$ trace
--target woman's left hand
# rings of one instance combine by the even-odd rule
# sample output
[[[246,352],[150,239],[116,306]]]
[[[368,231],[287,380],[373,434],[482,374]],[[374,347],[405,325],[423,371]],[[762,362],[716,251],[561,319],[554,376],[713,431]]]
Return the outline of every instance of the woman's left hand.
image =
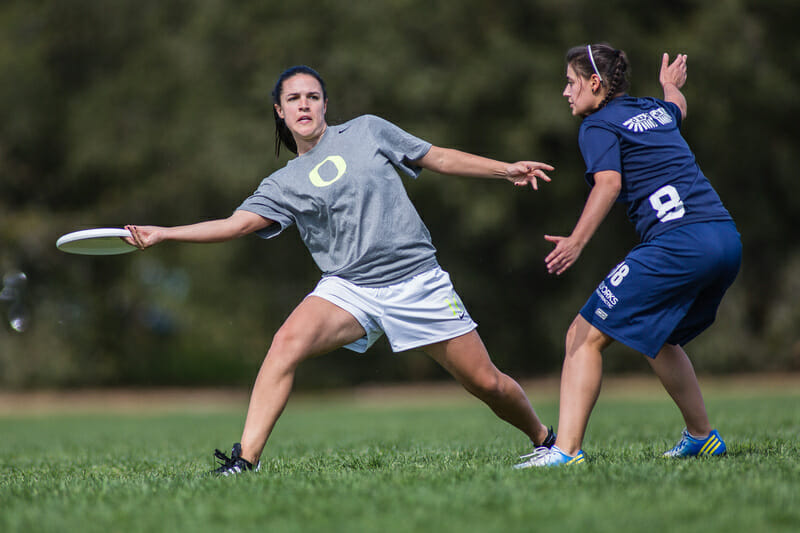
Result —
[[[549,253],[545,259],[546,266],[548,273],[553,274],[560,275],[572,266],[576,262],[582,251],[585,244],[572,236],[567,237],[544,235],[546,240],[556,245],[554,249]]]
[[[548,182],[552,180],[544,171],[553,171],[555,168],[548,164],[534,161],[521,161],[509,165],[506,169],[506,178],[517,186],[524,186],[530,184],[534,190],[538,190],[538,179]]]
[[[665,52],[662,56],[662,64],[659,77],[660,84],[664,87],[669,85],[673,85],[679,89],[683,87],[687,79],[687,54],[678,54],[673,62],[669,64],[669,55]]]

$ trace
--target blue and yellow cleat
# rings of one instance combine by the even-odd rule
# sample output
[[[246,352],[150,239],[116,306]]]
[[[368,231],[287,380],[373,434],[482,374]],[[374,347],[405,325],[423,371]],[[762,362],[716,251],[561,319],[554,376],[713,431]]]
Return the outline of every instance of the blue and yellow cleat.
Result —
[[[676,446],[662,455],[665,457],[683,457],[706,456],[715,456],[725,454],[727,450],[726,446],[716,429],[712,430],[708,437],[702,439],[698,439],[689,434],[687,428],[682,431],[682,437]]]
[[[545,467],[567,465],[575,465],[584,463],[585,456],[582,450],[575,456],[571,456],[565,453],[554,444],[550,449],[544,450],[535,455],[525,462],[514,465],[514,469],[521,469],[533,467]]]

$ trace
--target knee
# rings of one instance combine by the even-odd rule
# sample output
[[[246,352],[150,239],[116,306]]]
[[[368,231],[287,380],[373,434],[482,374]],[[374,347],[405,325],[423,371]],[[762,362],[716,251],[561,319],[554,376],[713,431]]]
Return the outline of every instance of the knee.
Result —
[[[302,335],[298,332],[286,327],[281,327],[275,334],[269,348],[265,361],[272,365],[276,365],[290,369],[294,368],[306,357],[307,345]]]
[[[482,399],[489,399],[503,397],[505,389],[504,384],[504,378],[508,379],[496,369],[493,371],[485,371],[473,376],[469,383],[464,383],[467,390],[475,396]]]

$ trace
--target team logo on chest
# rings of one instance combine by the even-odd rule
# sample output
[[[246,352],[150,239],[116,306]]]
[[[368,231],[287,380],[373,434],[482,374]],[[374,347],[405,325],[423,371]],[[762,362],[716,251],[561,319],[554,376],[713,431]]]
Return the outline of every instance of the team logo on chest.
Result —
[[[347,166],[345,161],[341,156],[335,155],[327,157],[312,169],[309,174],[309,179],[313,185],[320,188],[329,186],[341,178],[345,174]]]

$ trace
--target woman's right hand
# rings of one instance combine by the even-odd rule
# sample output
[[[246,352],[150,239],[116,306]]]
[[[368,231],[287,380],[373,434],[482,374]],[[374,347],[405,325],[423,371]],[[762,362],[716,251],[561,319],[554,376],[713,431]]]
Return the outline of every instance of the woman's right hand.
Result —
[[[511,181],[514,185],[519,186],[530,185],[534,190],[538,190],[538,185],[537,178],[549,183],[551,179],[544,171],[553,171],[554,167],[548,164],[535,161],[519,161],[506,167],[505,171],[507,180]]]
[[[161,242],[163,239],[161,232],[164,228],[157,226],[146,226],[126,225],[125,229],[131,233],[132,237],[130,238],[124,238],[124,240],[142,250]]]

